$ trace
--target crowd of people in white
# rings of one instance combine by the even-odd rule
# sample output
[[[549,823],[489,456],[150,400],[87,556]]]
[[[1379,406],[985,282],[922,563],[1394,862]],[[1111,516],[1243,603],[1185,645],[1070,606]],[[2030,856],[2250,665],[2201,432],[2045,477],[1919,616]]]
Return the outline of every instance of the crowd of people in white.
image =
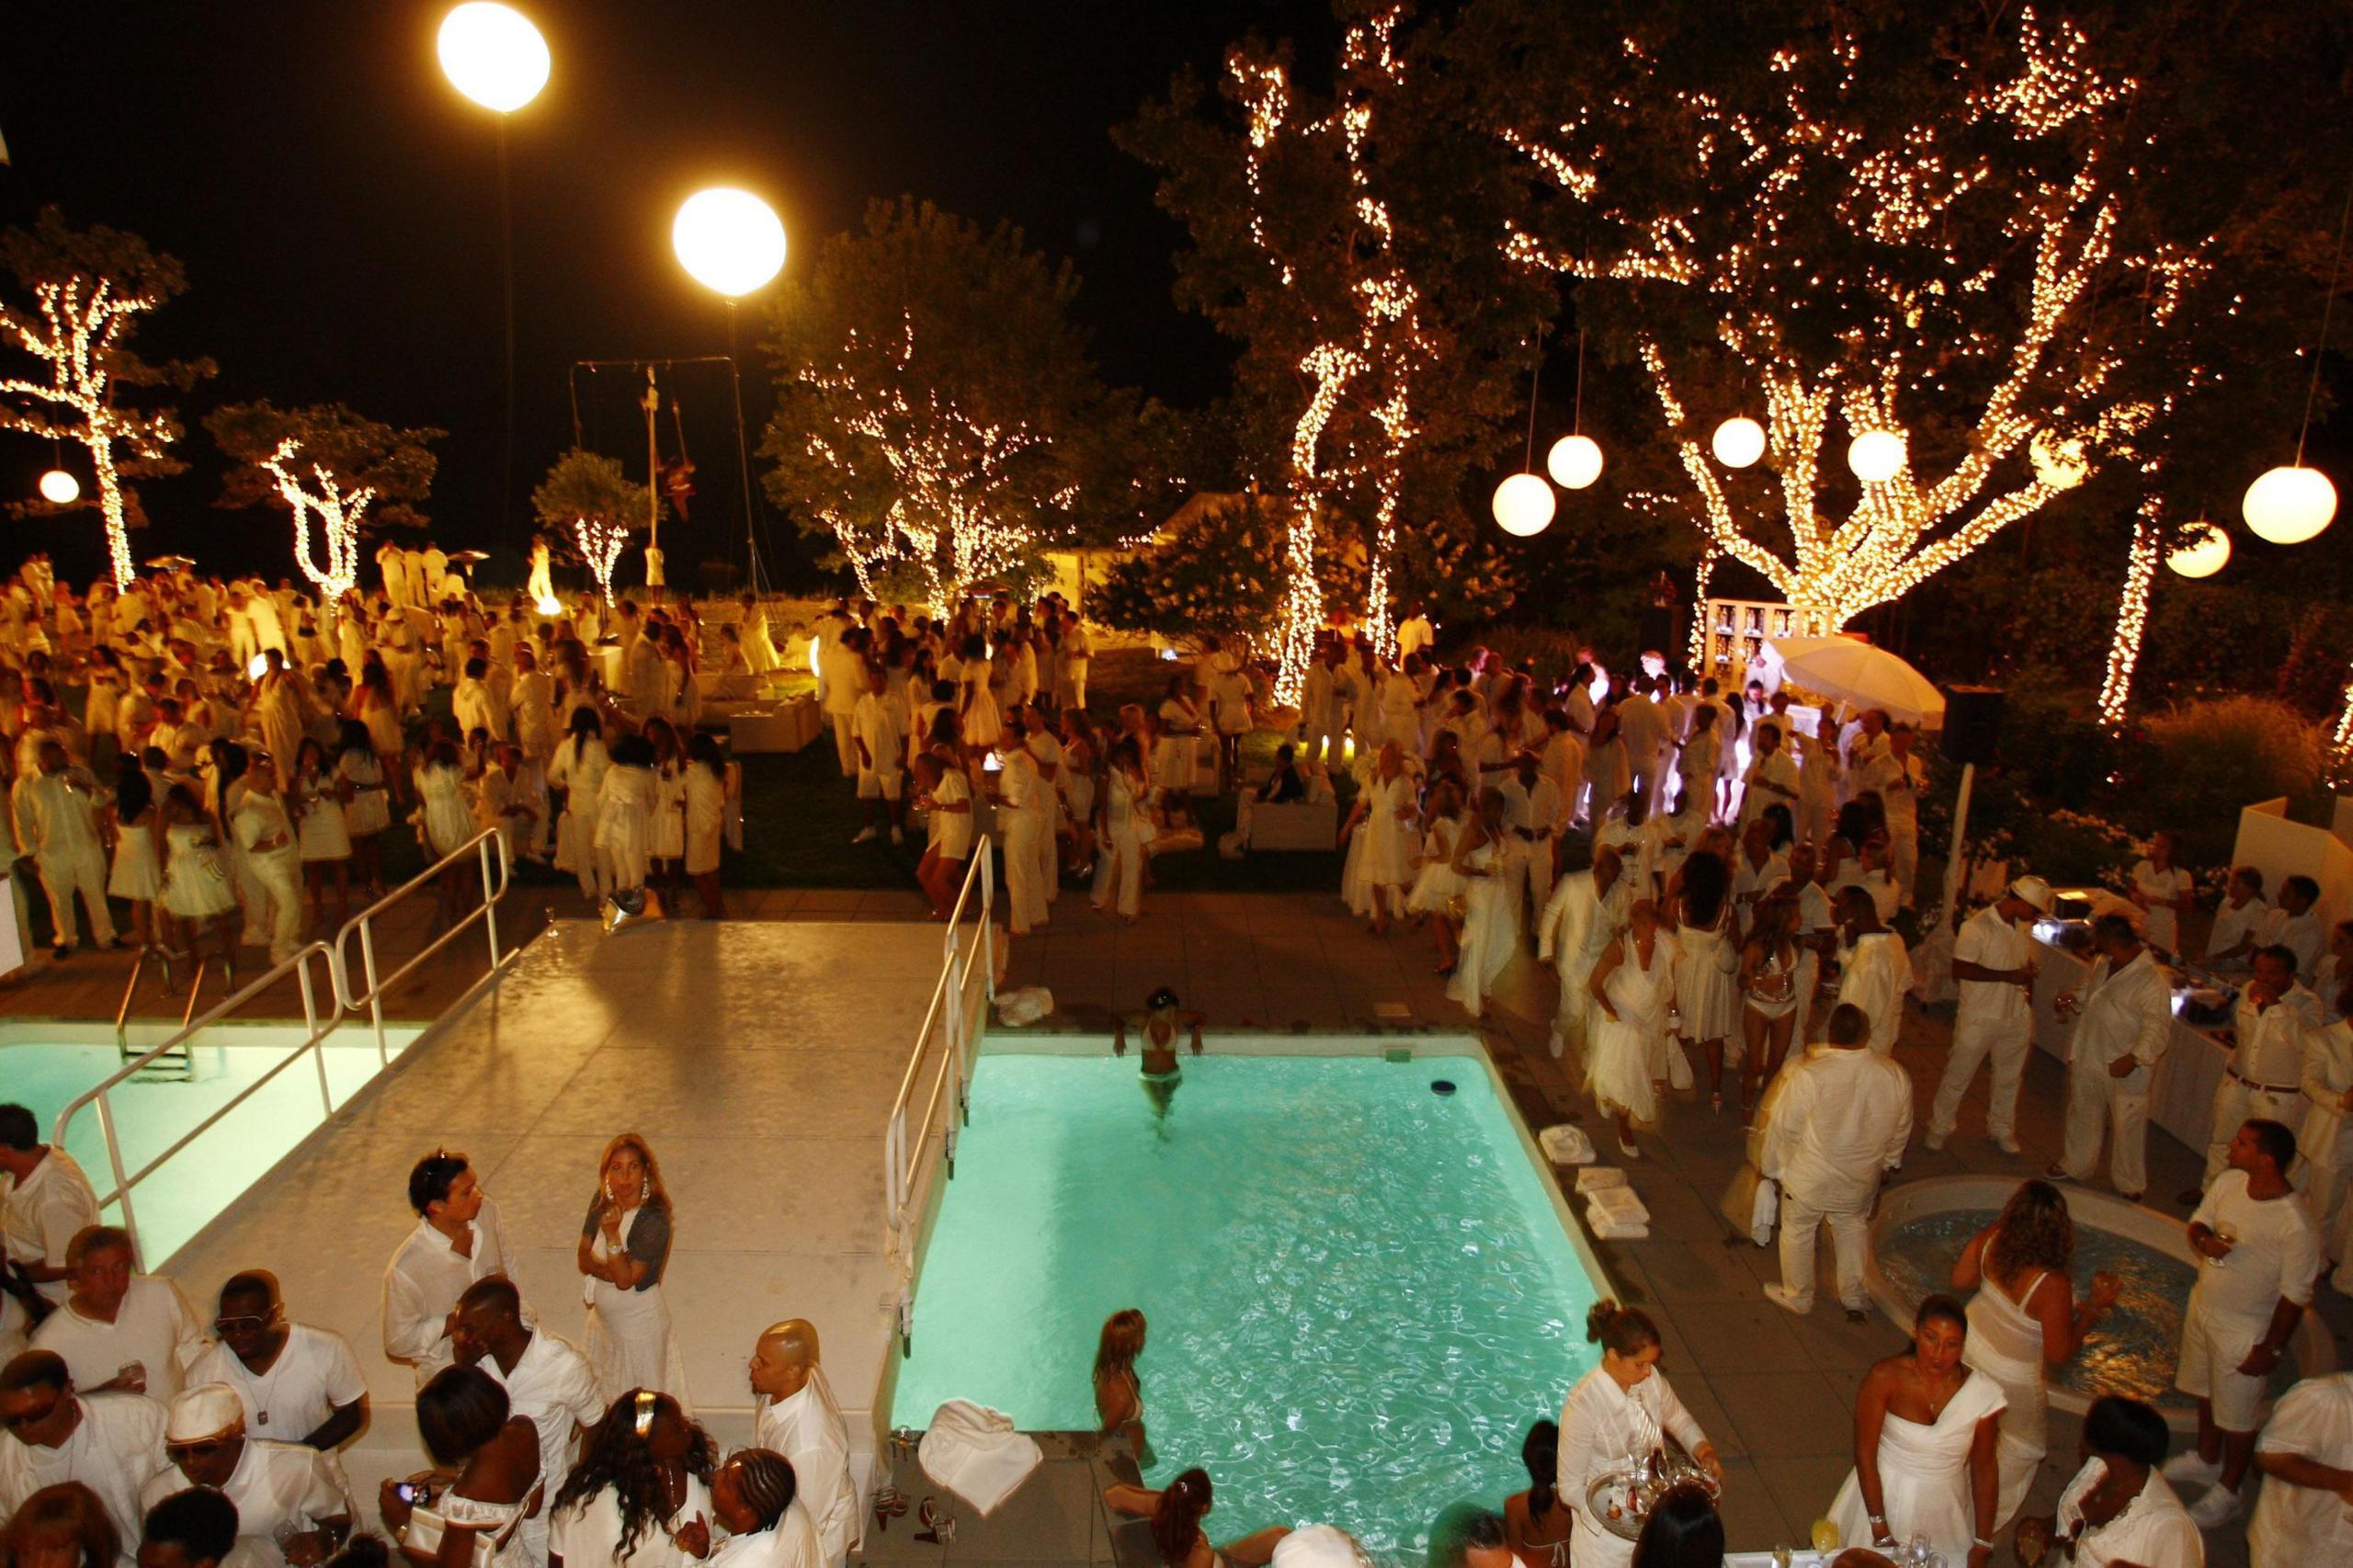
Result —
[[[135,1272],[131,1237],[100,1221],[91,1185],[64,1149],[40,1143],[29,1111],[0,1105],[0,1165],[10,1286],[0,1330],[0,1506],[11,1568],[267,1568],[278,1563],[381,1568],[393,1549],[420,1568],[555,1568],[628,1563],[632,1568],[841,1568],[861,1534],[846,1427],[822,1366],[817,1329],[803,1319],[782,1320],[761,1335],[745,1366],[757,1441],[724,1458],[694,1417],[664,1284],[674,1216],[653,1148],[635,1133],[614,1138],[603,1153],[576,1246],[586,1317],[577,1347],[540,1322],[510,1280],[498,1214],[464,1154],[438,1150],[416,1162],[405,1193],[417,1222],[386,1267],[381,1314],[384,1354],[415,1369],[416,1433],[433,1465],[381,1487],[375,1511],[392,1542],[367,1532],[336,1452],[369,1424],[367,1383],[346,1340],[290,1318],[273,1276],[240,1271],[220,1285],[211,1318],[199,1319],[175,1281]]]

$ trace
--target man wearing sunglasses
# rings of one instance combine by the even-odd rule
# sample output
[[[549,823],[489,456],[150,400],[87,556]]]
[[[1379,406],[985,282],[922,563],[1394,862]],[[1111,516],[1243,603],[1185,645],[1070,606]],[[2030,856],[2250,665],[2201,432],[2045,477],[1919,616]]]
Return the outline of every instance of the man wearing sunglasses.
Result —
[[[223,1568],[270,1568],[279,1561],[301,1568],[325,1562],[349,1532],[356,1511],[339,1465],[331,1455],[299,1444],[248,1438],[243,1403],[236,1391],[225,1383],[209,1382],[188,1386],[170,1403],[164,1448],[170,1464],[147,1480],[142,1493],[142,1508],[152,1508],[188,1486],[204,1487],[221,1493],[238,1511],[238,1543]]]
[[[234,1274],[222,1288],[213,1327],[220,1342],[189,1367],[190,1383],[220,1382],[238,1392],[249,1430],[257,1437],[331,1451],[360,1431],[367,1415],[367,1386],[348,1344],[337,1334],[286,1321],[275,1278],[263,1270]]]
[[[80,1482],[99,1498],[122,1541],[121,1568],[135,1568],[134,1553],[142,1527],[141,1489],[147,1479],[165,1467],[163,1407],[144,1397],[124,1394],[85,1401],[76,1395],[63,1359],[49,1351],[29,1349],[0,1368],[0,1517],[13,1514],[34,1492],[67,1482]]]

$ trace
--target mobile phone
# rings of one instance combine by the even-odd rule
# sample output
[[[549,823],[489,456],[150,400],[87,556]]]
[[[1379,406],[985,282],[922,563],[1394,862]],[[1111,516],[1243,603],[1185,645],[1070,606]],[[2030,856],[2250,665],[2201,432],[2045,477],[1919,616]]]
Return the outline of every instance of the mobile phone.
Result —
[[[394,1483],[393,1490],[396,1496],[412,1507],[423,1506],[429,1503],[433,1494],[430,1487],[412,1482],[403,1481]]]

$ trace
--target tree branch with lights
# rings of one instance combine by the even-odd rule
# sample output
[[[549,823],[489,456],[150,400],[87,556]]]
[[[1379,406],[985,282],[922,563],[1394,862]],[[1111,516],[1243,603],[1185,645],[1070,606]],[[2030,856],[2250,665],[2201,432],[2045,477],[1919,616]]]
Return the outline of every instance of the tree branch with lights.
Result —
[[[29,370],[11,374],[0,359],[0,429],[78,444],[87,452],[95,475],[112,579],[121,588],[134,574],[128,531],[145,521],[127,480],[179,472],[184,466],[167,453],[182,431],[171,408],[139,408],[125,401],[130,389],[165,385],[185,389],[213,371],[209,359],[149,364],[129,347],[140,322],[188,287],[179,263],[153,250],[136,235],[101,226],[75,231],[49,207],[30,230],[14,229],[0,238],[0,262],[30,299],[29,306],[0,298],[0,353],[22,354],[33,362]]]
[[[612,574],[635,527],[642,520],[652,521],[660,504],[650,486],[629,480],[620,460],[576,447],[553,463],[531,496],[534,512],[550,531],[572,540],[608,608],[613,602]]]
[[[295,562],[332,611],[357,585],[362,571],[361,527],[422,527],[426,519],[415,505],[427,495],[438,464],[430,445],[447,433],[434,428],[403,429],[360,416],[341,403],[280,410],[265,401],[223,406],[206,416],[205,427],[233,461],[217,505],[229,508],[265,505],[285,506],[293,524]],[[313,518],[316,518],[317,546],[313,541]]]

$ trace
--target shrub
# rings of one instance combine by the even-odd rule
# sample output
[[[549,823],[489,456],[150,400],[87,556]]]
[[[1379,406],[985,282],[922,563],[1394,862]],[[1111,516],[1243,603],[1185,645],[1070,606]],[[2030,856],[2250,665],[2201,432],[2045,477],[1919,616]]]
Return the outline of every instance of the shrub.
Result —
[[[2185,862],[2197,866],[2226,860],[2235,838],[2239,812],[2245,805],[2279,796],[2288,797],[2290,814],[2305,821],[2326,821],[2329,797],[2322,779],[2323,748],[2320,730],[2288,704],[2272,699],[2235,696],[2188,703],[2148,718],[2143,726],[2153,756],[2145,777],[2131,800],[2132,816],[2148,828],[2167,827],[2179,836]]]

